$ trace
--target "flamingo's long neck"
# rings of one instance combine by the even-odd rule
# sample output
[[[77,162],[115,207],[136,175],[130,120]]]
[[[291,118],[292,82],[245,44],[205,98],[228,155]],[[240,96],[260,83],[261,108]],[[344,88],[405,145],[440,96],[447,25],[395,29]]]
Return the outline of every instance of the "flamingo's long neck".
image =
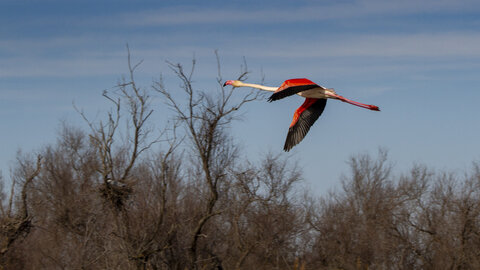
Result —
[[[329,95],[334,97],[335,98],[347,103],[360,107],[376,111],[380,111],[379,107],[378,106],[366,104],[358,102],[351,100],[339,95],[330,93]]]
[[[258,89],[267,91],[274,92],[279,88],[277,87],[271,87],[257,84],[245,83],[242,82],[240,86],[238,87],[249,87]]]

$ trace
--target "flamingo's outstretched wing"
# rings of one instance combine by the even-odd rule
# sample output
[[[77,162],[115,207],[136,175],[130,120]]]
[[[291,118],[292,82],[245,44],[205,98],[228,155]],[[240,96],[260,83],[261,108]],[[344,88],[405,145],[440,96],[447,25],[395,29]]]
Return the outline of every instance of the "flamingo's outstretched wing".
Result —
[[[308,132],[310,128],[319,117],[322,113],[327,103],[327,99],[322,99],[306,98],[305,102],[295,111],[292,123],[291,123],[284,146],[284,150],[288,152],[292,148],[297,144],[302,141]]]
[[[288,96],[293,95],[300,92],[319,87],[322,88],[325,88],[307,79],[303,78],[298,78],[300,79],[294,79],[286,80],[271,96],[268,101],[270,102],[273,101],[281,99]]]

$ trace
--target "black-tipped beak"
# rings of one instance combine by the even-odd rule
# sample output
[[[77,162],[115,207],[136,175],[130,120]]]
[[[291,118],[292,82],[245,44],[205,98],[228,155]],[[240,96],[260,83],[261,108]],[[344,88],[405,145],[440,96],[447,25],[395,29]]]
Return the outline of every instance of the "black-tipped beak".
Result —
[[[224,88],[227,84],[226,81],[223,85]]]

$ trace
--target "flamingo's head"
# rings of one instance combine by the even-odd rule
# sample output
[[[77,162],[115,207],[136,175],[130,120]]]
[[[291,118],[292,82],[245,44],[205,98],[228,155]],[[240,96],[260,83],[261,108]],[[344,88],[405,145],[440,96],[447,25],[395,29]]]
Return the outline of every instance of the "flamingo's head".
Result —
[[[242,85],[241,81],[235,80],[227,80],[224,84],[223,86],[231,85],[235,87],[240,87]]]

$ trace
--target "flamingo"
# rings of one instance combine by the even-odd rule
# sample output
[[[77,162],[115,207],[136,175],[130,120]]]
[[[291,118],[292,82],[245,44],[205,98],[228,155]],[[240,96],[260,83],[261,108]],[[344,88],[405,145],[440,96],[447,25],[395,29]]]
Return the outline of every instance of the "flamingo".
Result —
[[[339,95],[331,88],[326,88],[304,78],[288,79],[279,87],[272,87],[256,84],[247,83],[237,80],[227,80],[223,86],[231,85],[234,87],[249,87],[267,91],[274,92],[267,101],[271,102],[296,94],[305,98],[304,102],[294,113],[293,120],[290,125],[286,140],[284,146],[284,151],[288,152],[296,145],[302,141],[314,123],[322,113],[325,107],[328,98],[335,99],[360,107],[376,111],[380,111],[378,106],[365,104],[348,99]]]

